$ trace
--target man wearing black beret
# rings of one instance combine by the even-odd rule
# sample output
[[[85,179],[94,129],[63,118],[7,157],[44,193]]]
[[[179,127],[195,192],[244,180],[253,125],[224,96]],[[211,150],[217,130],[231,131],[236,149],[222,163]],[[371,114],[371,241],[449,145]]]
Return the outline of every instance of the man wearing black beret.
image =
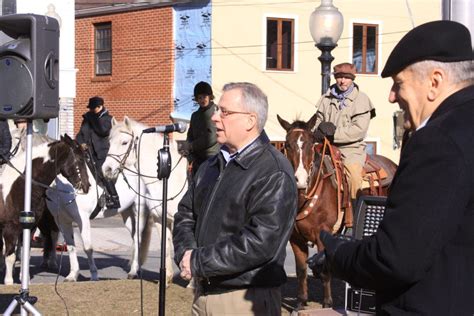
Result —
[[[96,176],[104,185],[106,193],[106,207],[113,209],[120,208],[120,201],[113,182],[105,178],[102,173],[102,165],[106,158],[110,145],[108,138],[112,125],[112,117],[105,107],[103,98],[96,96],[90,98],[87,108],[90,110],[84,114],[80,130],[75,139],[85,148],[90,149],[95,166]]]
[[[326,248],[326,260],[334,276],[344,279],[354,286],[376,290],[377,315],[474,315],[474,189],[474,65],[470,34],[467,28],[457,22],[447,21],[435,21],[418,26],[406,34],[396,46],[389,57],[382,73],[382,77],[392,77],[393,83],[389,96],[390,103],[398,103],[413,130],[412,134],[401,154],[400,163],[393,181],[387,202],[385,215],[376,233],[360,241],[348,241],[336,238],[329,233],[322,231],[320,237]]]

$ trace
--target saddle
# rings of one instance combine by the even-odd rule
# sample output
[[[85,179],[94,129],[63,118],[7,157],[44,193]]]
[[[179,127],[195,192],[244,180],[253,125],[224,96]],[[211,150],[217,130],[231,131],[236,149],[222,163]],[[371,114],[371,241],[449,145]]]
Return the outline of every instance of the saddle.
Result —
[[[323,159],[322,165],[326,173],[331,173],[330,179],[334,188],[338,190],[338,212],[343,214],[344,225],[347,227],[352,227],[353,221],[352,206],[348,175],[345,171],[341,152],[336,146],[332,145],[326,146],[325,153],[322,153],[324,146],[321,144],[316,147],[316,151],[322,155]],[[383,187],[387,186],[391,183],[392,179],[388,176],[388,172],[369,155],[367,155],[366,161],[362,173],[363,179],[362,190],[367,189],[369,190],[369,195],[379,196],[383,195]],[[338,220],[339,224],[342,220]],[[337,230],[339,227],[335,227]]]
[[[388,172],[381,166],[368,154],[366,160],[363,170],[363,180],[362,189],[369,189],[369,195],[379,196],[383,195],[383,187],[387,186],[391,183],[392,179],[388,177]]]

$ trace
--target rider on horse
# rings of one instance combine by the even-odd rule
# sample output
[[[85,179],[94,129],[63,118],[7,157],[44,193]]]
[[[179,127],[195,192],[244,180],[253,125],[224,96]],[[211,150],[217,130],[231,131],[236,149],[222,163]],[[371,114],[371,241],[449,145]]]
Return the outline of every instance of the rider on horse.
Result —
[[[363,175],[363,167],[366,161],[365,143],[364,139],[367,133],[370,121],[375,115],[375,110],[373,105],[368,96],[364,93],[360,91],[358,85],[353,82],[355,78],[356,69],[355,65],[348,63],[342,63],[335,66],[333,73],[336,81],[317,103],[317,119],[315,124],[314,133],[318,143],[322,143],[325,137],[339,149],[342,155],[346,171],[349,176],[351,199],[353,204],[362,185]],[[345,226],[348,228],[352,227],[352,215],[350,211],[345,216]]]

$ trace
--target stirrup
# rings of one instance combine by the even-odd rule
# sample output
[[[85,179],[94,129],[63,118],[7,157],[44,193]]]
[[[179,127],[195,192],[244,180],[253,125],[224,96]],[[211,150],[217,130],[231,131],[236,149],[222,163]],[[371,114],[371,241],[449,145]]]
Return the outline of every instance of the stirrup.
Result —
[[[119,198],[118,196],[106,196],[106,208],[111,209],[117,209],[121,207],[120,203]]]

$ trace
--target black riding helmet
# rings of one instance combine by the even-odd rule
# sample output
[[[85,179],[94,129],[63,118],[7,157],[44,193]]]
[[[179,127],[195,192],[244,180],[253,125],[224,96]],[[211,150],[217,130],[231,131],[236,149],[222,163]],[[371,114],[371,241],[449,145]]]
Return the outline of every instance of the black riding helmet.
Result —
[[[197,83],[194,88],[194,96],[196,99],[198,95],[207,95],[211,97],[212,99],[213,95],[212,87],[206,82],[200,81],[202,82]]]

